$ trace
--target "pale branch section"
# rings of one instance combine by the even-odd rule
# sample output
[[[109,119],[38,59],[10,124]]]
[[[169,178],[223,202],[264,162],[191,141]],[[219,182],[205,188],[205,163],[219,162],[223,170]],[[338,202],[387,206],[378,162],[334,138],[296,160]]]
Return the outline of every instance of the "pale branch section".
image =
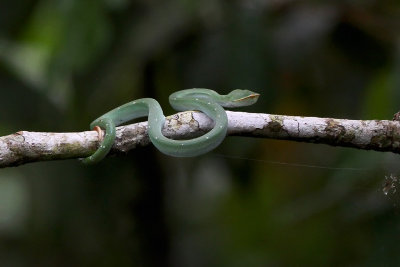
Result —
[[[276,115],[256,113],[233,112],[227,111],[229,122],[228,135],[290,140],[303,142],[320,143],[336,146],[342,146],[368,150],[387,151],[400,154],[400,122],[385,120],[355,120],[309,117]],[[57,133],[20,131],[11,135],[0,137],[0,168],[16,166],[30,162],[78,158],[86,157],[94,152],[100,144],[97,132],[89,131],[70,133]],[[213,121],[201,112],[187,111],[167,117],[163,131],[165,136],[175,139],[185,139],[199,136],[210,130],[213,126]],[[147,134],[147,122],[142,122],[118,127],[116,140],[110,154],[118,154],[125,153],[139,146],[145,146],[151,143]]]

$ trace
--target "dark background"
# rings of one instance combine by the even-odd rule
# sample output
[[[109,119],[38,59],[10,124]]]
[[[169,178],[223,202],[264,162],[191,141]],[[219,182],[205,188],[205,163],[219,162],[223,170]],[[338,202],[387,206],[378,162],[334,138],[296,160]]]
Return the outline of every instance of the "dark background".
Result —
[[[400,233],[399,192],[383,195],[382,186],[386,176],[399,174],[399,155],[276,140],[229,137],[215,151],[199,157],[183,159],[165,156],[151,146],[137,149],[125,156],[109,158],[94,166],[84,166],[75,160],[36,163],[0,170],[0,266],[310,266],[315,265],[398,266]],[[363,119],[390,119],[400,108],[400,2],[373,0],[366,1],[224,0],[138,0],[134,1],[122,0],[0,0],[0,135],[6,135],[20,130],[65,132],[87,130],[91,121],[107,111],[133,99],[150,96],[159,100],[166,114],[174,113],[168,103],[168,95],[177,90],[196,87],[213,89],[224,94],[236,88],[245,88],[261,93],[260,101],[244,111],[292,115]],[[343,168],[363,168],[358,171],[327,169],[269,163],[274,161]]]

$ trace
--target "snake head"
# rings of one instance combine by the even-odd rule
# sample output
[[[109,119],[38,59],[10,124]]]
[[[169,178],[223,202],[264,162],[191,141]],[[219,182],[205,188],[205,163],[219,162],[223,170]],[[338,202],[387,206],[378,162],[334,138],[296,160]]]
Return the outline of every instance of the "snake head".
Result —
[[[257,102],[258,98],[260,94],[244,89],[235,89],[228,94],[228,97],[231,103],[230,102],[231,107],[238,107],[251,105]]]

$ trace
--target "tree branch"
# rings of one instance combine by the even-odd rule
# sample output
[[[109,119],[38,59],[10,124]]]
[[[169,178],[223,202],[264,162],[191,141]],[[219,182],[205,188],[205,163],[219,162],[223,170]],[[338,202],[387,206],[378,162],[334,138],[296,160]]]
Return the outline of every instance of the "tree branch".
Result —
[[[311,117],[289,116],[254,113],[235,112],[227,111],[229,122],[228,135],[278,139],[315,143],[321,143],[336,146],[350,147],[367,150],[388,151],[395,153],[400,153],[400,122],[385,120],[353,120]],[[96,150],[99,144],[98,135],[96,131],[90,131],[71,133],[52,133],[20,131],[11,135],[0,137],[0,168],[16,166],[30,162],[77,158],[87,157]],[[169,138],[178,139],[193,138],[201,135],[213,128],[213,121],[201,112],[188,111],[168,116],[162,133]],[[138,146],[147,146],[150,142],[147,133],[147,122],[141,122],[125,126],[117,127],[117,137],[110,154],[119,154],[128,152]]]

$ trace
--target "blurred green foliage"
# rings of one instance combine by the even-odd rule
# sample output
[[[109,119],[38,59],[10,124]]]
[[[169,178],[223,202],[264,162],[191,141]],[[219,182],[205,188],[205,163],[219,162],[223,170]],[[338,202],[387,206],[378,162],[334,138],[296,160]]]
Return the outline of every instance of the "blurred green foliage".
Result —
[[[384,195],[381,188],[386,176],[399,173],[398,155],[282,141],[229,137],[215,152],[191,159],[170,158],[149,147],[136,149],[125,156],[107,159],[95,166],[83,166],[76,160],[36,163],[0,171],[0,266],[323,266],[327,265],[396,266],[400,264],[397,246],[399,233],[399,192]],[[247,88],[261,93],[260,101],[245,111],[354,119],[391,119],[400,107],[400,47],[398,31],[400,27],[400,2],[384,1],[206,0],[150,0],[57,0],[2,0],[0,4],[0,80],[1,96],[0,131],[2,136],[19,130],[52,131],[83,131],[92,120],[110,109],[136,98],[153,97],[159,100],[167,114],[174,112],[167,103],[168,95],[176,90],[198,87],[209,88],[225,93],[235,88]],[[311,168],[274,164],[269,161],[287,162],[326,166],[364,168],[360,171]]]

